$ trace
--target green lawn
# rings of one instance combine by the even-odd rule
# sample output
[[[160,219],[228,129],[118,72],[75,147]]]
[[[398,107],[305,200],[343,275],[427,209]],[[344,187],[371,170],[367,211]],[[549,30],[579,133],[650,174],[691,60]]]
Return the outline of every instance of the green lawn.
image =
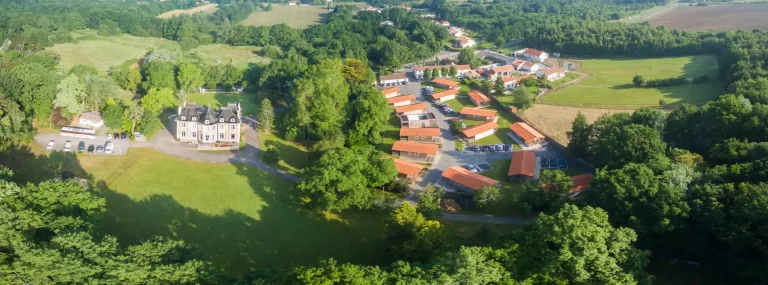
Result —
[[[604,107],[635,108],[645,106],[658,106],[661,99],[666,101],[665,107],[673,107],[683,103],[701,105],[723,93],[723,83],[715,80],[717,71],[716,59],[710,56],[688,56],[678,57],[643,59],[590,59],[582,61],[582,71],[594,75],[569,86],[551,92],[540,98],[540,103],[556,105],[591,107]],[[655,88],[635,87],[632,83],[632,77],[639,74],[644,76],[646,80],[653,79],[683,76],[690,78],[709,74],[712,81],[706,84],[689,84],[677,86]]]
[[[54,52],[60,55],[60,66],[67,69],[79,64],[89,65],[94,67],[104,73],[112,66],[119,65],[130,59],[137,59],[144,56],[150,49],[157,48],[168,41],[162,38],[136,37],[127,34],[105,37],[96,35],[96,31],[89,30],[73,32],[73,37],[77,38],[76,42],[58,44],[45,49]]]
[[[332,257],[340,261],[369,264],[384,264],[388,261],[382,249],[383,214],[375,212],[345,212],[341,214],[319,214],[307,211],[294,195],[293,184],[248,165],[199,163],[176,158],[148,149],[132,149],[126,156],[78,155],[55,153],[49,156],[38,146],[6,150],[0,157],[0,162],[14,170],[20,180],[42,181],[55,177],[63,170],[75,172],[77,176],[90,178],[98,195],[106,198],[108,211],[102,216],[101,230],[117,237],[123,245],[132,244],[159,236],[179,239],[198,246],[203,259],[230,273],[241,274],[253,268],[283,268],[295,265],[309,265],[319,260]]]
[[[200,64],[211,65],[226,64],[230,63],[240,68],[247,68],[251,64],[264,65],[269,63],[269,59],[261,56],[257,53],[262,49],[261,47],[247,46],[231,46],[223,44],[212,44],[198,47],[188,52],[183,61],[196,63]]]
[[[478,246],[487,245],[489,240],[495,240],[507,236],[520,226],[515,225],[497,224],[486,224],[442,219],[438,219],[441,224],[445,227],[449,234],[449,243],[452,248],[457,248],[463,245],[466,246]],[[490,231],[490,235],[483,237],[481,233],[481,227],[486,226]]]
[[[304,28],[324,22],[326,16],[329,12],[325,6],[299,6],[273,5],[271,11],[255,11],[240,23],[247,26],[270,26],[278,24],[285,24],[293,28]]]
[[[388,154],[391,153],[392,146],[395,142],[400,140],[399,132],[401,127],[400,126],[400,119],[392,113],[390,117],[389,122],[384,131],[383,135],[383,141],[377,145],[377,149]]]
[[[310,154],[307,148],[311,146],[311,142],[307,141],[303,142],[294,142],[288,141],[282,138],[282,135],[273,129],[272,133],[266,134],[260,132],[259,137],[260,143],[264,149],[271,146],[275,146],[278,150],[280,154],[280,162],[276,165],[278,169],[290,174],[300,175],[303,169],[309,166],[310,162]]]

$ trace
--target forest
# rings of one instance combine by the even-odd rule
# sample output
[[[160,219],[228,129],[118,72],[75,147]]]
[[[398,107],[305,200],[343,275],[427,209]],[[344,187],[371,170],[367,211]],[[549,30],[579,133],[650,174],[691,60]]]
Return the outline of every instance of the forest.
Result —
[[[670,30],[645,24],[631,25],[608,21],[663,2],[642,2],[548,1],[535,0],[456,5],[441,0],[424,3],[441,17],[477,33],[486,40],[500,45],[521,38],[527,45],[570,55],[647,57],[651,56],[715,54],[729,93],[701,107],[685,105],[669,113],[651,109],[602,117],[590,125],[582,115],[573,123],[568,151],[599,168],[594,182],[582,201],[562,198],[568,183],[560,173],[546,173],[543,184],[528,184],[517,205],[542,211],[541,215],[509,236],[477,246],[446,250],[444,229],[430,218],[432,205],[426,199],[415,207],[406,203],[392,211],[386,222],[386,248],[397,261],[387,266],[341,264],[330,258],[315,265],[277,270],[258,269],[244,276],[228,276],[195,257],[194,245],[163,238],[126,246],[95,229],[106,202],[71,180],[36,184],[12,182],[13,172],[0,166],[0,279],[5,284],[141,284],[651,284],[655,278],[646,271],[651,258],[669,258],[696,262],[712,283],[757,284],[768,283],[768,190],[765,166],[768,162],[768,54],[768,34],[760,31],[700,32]],[[404,64],[432,57],[449,37],[446,30],[401,9],[353,14],[351,7],[340,5],[326,23],[300,31],[283,25],[249,28],[235,23],[255,9],[257,2],[236,1],[210,15],[189,15],[165,20],[153,17],[163,11],[190,6],[190,2],[69,2],[0,1],[0,36],[4,37],[0,67],[0,132],[3,148],[29,141],[36,131],[32,123],[54,120],[55,113],[96,109],[115,114],[112,123],[146,131],[158,128],[157,117],[184,89],[239,86],[272,94],[269,104],[286,104],[286,114],[273,123],[290,140],[311,140],[316,158],[296,190],[310,200],[309,207],[318,210],[371,209],[376,201],[369,188],[392,183],[383,176],[393,171],[390,163],[361,163],[353,158],[382,161],[374,149],[390,113],[385,101],[372,86],[376,70],[392,70]],[[147,54],[148,61],[140,70],[117,66],[105,77],[84,66],[59,72],[55,55],[41,50],[48,46],[73,40],[68,32],[88,28],[105,35],[121,33],[165,38],[177,42]],[[270,64],[240,69],[226,65],[210,68],[177,62],[179,51],[207,43],[262,46],[269,52]],[[137,101],[124,105],[112,99],[119,88],[137,93]],[[395,26],[379,25],[381,20],[392,20]]]

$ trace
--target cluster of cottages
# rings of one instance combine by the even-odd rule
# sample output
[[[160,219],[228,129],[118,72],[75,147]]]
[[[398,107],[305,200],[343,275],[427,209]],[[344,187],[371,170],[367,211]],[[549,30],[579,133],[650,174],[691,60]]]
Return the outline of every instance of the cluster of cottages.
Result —
[[[443,20],[438,21],[437,19],[432,22],[437,25],[442,26],[448,29],[449,34],[455,38],[454,42],[454,46],[458,48],[466,48],[474,46],[478,44],[472,39],[466,36],[464,30],[458,27],[451,26],[449,21]],[[434,18],[434,15],[429,14],[430,18]]]

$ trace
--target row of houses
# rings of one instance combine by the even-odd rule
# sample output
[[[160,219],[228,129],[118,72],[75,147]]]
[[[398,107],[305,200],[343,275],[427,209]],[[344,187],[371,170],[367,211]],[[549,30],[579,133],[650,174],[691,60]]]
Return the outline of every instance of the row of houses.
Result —
[[[428,104],[423,102],[418,103],[415,96],[411,94],[400,94],[400,87],[391,87],[381,91],[383,96],[387,99],[388,103],[394,107],[395,113],[399,118],[401,127],[399,136],[400,140],[394,143],[391,150],[393,155],[400,157],[400,160],[406,160],[414,162],[429,163],[434,162],[439,152],[440,146],[442,142],[436,116],[434,114],[427,112]],[[396,167],[399,163],[401,169],[413,169],[417,167],[412,162],[396,162]],[[401,175],[408,177],[412,174],[400,172]],[[419,166],[423,170],[423,166]]]

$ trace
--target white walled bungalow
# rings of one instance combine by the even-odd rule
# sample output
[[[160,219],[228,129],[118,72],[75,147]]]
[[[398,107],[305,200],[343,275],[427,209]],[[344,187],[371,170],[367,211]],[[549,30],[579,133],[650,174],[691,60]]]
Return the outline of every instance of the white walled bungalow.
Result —
[[[440,74],[440,70],[444,67],[449,70],[451,66],[453,66],[457,69],[457,73],[456,77],[463,78],[467,72],[469,72],[471,69],[470,65],[436,65],[438,66],[418,66],[414,67],[414,77],[418,79],[424,79],[424,71],[427,69],[433,69],[433,75],[436,70],[440,76],[447,76]]]

